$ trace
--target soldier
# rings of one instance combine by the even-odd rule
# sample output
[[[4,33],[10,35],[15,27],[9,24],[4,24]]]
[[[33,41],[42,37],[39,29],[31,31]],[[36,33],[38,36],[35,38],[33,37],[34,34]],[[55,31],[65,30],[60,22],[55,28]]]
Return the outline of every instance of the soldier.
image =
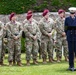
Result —
[[[21,23],[17,22],[16,19],[16,14],[15,13],[11,13],[10,17],[8,18],[10,18],[10,22],[7,23],[6,26],[8,33],[8,53],[9,55],[8,56],[9,66],[12,66],[13,59],[14,51],[14,49],[16,53],[15,60],[17,61],[17,65],[22,66],[21,61],[21,39],[22,31],[22,27]]]
[[[43,57],[42,56],[41,47],[41,33],[39,28],[39,34],[38,40],[39,50],[38,49],[39,54],[39,58]],[[29,10],[27,13],[27,15],[32,14],[33,17],[33,13],[32,10]],[[39,23],[33,18],[32,17],[32,21],[36,23],[38,26],[39,27]],[[23,22],[23,25],[28,22],[26,18]]]
[[[69,57],[69,66],[68,70],[72,71],[76,71],[76,69],[74,67],[74,53],[76,53],[76,18],[75,13],[76,9],[74,7],[70,7],[72,8],[69,8],[70,14],[70,16],[65,19],[65,30],[67,38],[68,45]]]
[[[4,25],[0,20],[0,66],[3,65],[3,35]]]
[[[3,40],[3,54],[5,58],[5,54],[7,47],[7,42],[8,44],[7,37],[7,32],[5,28],[5,24],[4,23],[4,28],[3,35],[4,33]]]
[[[60,62],[62,55],[62,45],[64,49],[63,53],[64,52],[65,61],[68,61],[68,50],[66,38],[64,30],[64,26],[65,16],[65,11],[63,9],[59,9],[58,12],[59,16],[56,20],[55,30],[57,31],[56,38],[56,42],[55,40],[56,44],[55,43],[56,50],[57,62]]]
[[[33,16],[33,13],[30,9],[27,13],[27,15],[32,14]],[[23,26],[27,21],[27,20],[26,18],[23,22]],[[39,23],[34,19],[31,20],[33,21],[37,24]]]
[[[38,40],[37,42],[38,39],[39,29],[37,25],[33,20],[32,22],[32,14],[27,14],[27,18],[26,16],[27,20],[27,21],[24,25],[24,30],[26,38],[26,55],[27,65],[29,66],[30,65],[31,53],[33,58],[33,63],[36,64],[38,64],[37,61],[38,47],[39,49],[38,44]]]
[[[43,62],[44,64],[48,62],[46,62],[47,58],[47,51],[48,53],[49,62],[53,62],[53,46],[52,35],[52,31],[54,23],[53,19],[51,18],[49,18],[49,10],[47,9],[45,9],[42,15],[43,15],[43,18],[40,20],[39,25],[42,35],[41,37],[41,41],[42,53]]]

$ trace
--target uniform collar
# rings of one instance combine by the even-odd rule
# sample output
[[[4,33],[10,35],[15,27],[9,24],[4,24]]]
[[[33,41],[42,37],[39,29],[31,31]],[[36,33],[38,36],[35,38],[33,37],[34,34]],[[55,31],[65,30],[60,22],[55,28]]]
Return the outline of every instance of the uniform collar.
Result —
[[[44,18],[43,17],[44,22],[49,22],[49,17],[48,19]]]
[[[16,24],[16,21],[11,21],[12,24]]]
[[[70,16],[71,19],[74,19],[76,18],[76,16],[73,17],[75,18],[73,18]]]

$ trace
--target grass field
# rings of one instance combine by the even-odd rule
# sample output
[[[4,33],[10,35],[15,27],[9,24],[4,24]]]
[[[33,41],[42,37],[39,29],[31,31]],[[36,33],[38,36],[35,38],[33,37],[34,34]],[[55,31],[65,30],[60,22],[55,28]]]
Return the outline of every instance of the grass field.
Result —
[[[26,66],[25,55],[26,54],[22,54],[21,59],[22,57],[22,62],[23,66],[22,67],[16,66],[18,65],[10,67],[8,65],[7,58],[7,54],[5,57],[5,61],[4,62],[6,66],[1,66],[0,69],[0,75],[76,75],[76,72],[71,72],[66,70],[68,67],[68,62],[65,62],[63,59],[62,62],[58,63],[52,63],[42,64],[42,60],[39,60],[39,64],[37,65],[32,64],[32,60],[31,62],[31,66]],[[76,66],[76,63],[75,64]]]

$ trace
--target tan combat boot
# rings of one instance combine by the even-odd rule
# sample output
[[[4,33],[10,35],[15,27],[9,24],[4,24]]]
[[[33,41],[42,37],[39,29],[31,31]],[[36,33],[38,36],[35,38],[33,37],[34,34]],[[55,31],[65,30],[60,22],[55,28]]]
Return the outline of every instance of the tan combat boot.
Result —
[[[12,61],[10,61],[9,64],[9,66],[12,66]]]
[[[0,66],[4,66],[3,60],[1,63],[0,61]]]
[[[0,66],[2,66],[2,62],[0,62]]]
[[[69,61],[68,57],[65,57],[65,61]]]
[[[33,64],[37,65],[38,63],[38,61],[34,59],[33,62]]]
[[[1,62],[2,66],[6,65],[2,62],[4,61]]]
[[[49,58],[49,62],[53,63],[54,61],[53,62],[52,58]]]
[[[13,65],[16,65],[16,62],[13,62]]]
[[[26,65],[29,66],[30,66],[30,61],[28,59]]]
[[[57,62],[59,63],[61,61],[59,57],[57,57]]]
[[[46,64],[47,62],[45,58],[43,58],[43,64]]]
[[[17,64],[18,66],[22,66],[22,64],[20,60],[18,63],[17,61]]]

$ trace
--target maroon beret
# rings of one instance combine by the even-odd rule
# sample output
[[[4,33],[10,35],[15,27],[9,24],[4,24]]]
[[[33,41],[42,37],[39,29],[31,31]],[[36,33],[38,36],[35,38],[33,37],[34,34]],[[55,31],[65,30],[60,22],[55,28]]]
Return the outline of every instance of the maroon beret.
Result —
[[[62,9],[59,9],[58,12],[58,14],[60,14],[64,12],[64,13],[66,12]]]
[[[11,13],[9,18],[11,22],[12,17],[13,17],[17,14],[13,12],[14,13]]]
[[[26,15],[34,13],[30,10],[26,13],[28,14]]]
[[[44,10],[42,15],[45,16],[49,11],[50,10],[46,9]]]
[[[26,17],[28,21],[32,16],[32,14],[27,14],[27,16]]]

